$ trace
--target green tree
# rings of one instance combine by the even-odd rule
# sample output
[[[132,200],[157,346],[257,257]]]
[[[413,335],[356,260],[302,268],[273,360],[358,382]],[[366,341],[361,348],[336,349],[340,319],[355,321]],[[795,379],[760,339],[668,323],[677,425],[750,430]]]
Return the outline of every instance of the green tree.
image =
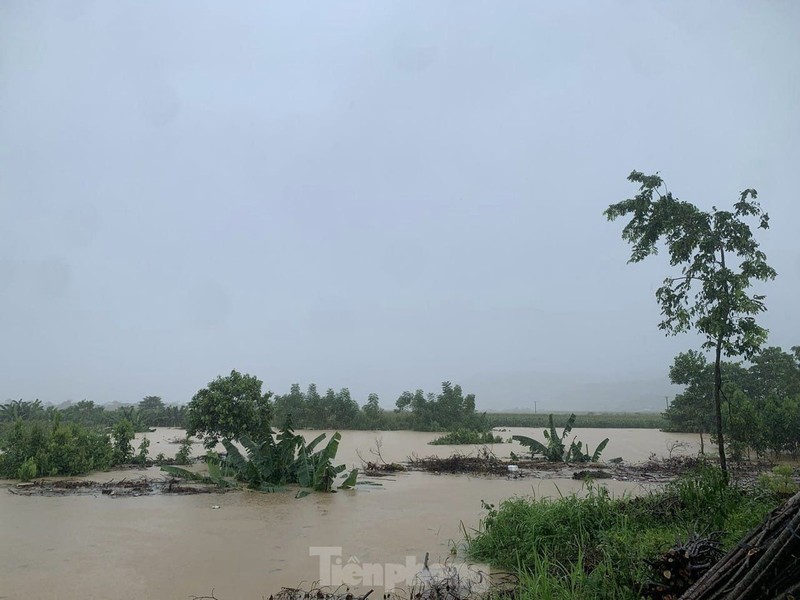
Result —
[[[306,424],[308,420],[305,394],[302,391],[299,384],[296,383],[291,385],[289,394],[281,395],[276,395],[273,406],[274,416],[274,422],[283,423],[290,417],[293,421],[302,425]]]
[[[219,376],[195,394],[189,404],[187,420],[187,434],[202,438],[207,449],[213,448],[222,438],[239,440],[244,433],[254,440],[259,441],[271,435],[270,424],[272,413],[271,392],[262,393],[262,382],[254,376],[242,374],[234,370],[226,377]]]
[[[666,188],[660,176],[633,171],[627,180],[639,184],[639,192],[635,197],[609,206],[604,213],[610,222],[621,217],[632,216],[622,232],[622,238],[633,246],[629,262],[639,262],[656,253],[660,241],[667,245],[671,267],[680,267],[680,275],[666,278],[656,293],[663,318],[658,327],[668,334],[676,334],[694,329],[704,337],[703,348],[711,348],[715,351],[714,374],[714,404],[717,440],[721,468],[727,473],[721,405],[722,383],[721,356],[743,356],[748,359],[756,353],[766,340],[767,330],[757,324],[754,317],[765,310],[763,295],[750,294],[752,280],[767,281],[777,276],[754,238],[747,217],[756,218],[758,228],[768,229],[768,216],[756,201],[756,190],[744,189],[731,211],[718,210],[704,211],[690,203],[678,200]]]
[[[365,422],[367,426],[374,429],[379,427],[383,412],[379,403],[379,396],[374,393],[370,393],[366,404],[361,408],[364,415]]]
[[[137,404],[137,411],[140,417],[141,422],[147,427],[163,425],[165,421],[165,416],[166,408],[162,399],[158,396],[146,396]]]
[[[783,399],[800,395],[800,366],[793,355],[786,353],[779,347],[768,347],[752,358],[749,373],[747,391],[752,398],[763,398],[774,396]]]
[[[711,431],[713,420],[713,379],[708,377],[710,366],[702,353],[691,350],[675,357],[674,362],[668,373],[672,384],[687,386],[681,394],[677,394],[664,414],[673,430],[696,432],[700,434],[701,450],[704,454],[704,440],[703,433]]]

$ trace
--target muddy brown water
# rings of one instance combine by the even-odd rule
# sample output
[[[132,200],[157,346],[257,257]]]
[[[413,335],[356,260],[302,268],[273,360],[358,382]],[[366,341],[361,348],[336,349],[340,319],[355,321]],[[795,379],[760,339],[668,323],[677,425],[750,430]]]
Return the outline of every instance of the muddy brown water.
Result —
[[[382,486],[295,499],[292,493],[263,494],[243,490],[225,494],[109,498],[104,496],[23,497],[0,488],[0,598],[81,600],[96,599],[185,598],[213,593],[220,600],[263,598],[285,586],[297,586],[320,578],[320,558],[310,555],[310,547],[341,546],[343,563],[354,557],[363,564],[405,563],[409,556],[421,561],[427,551],[433,560],[447,560],[452,543],[463,540],[462,526],[471,531],[484,516],[480,501],[496,504],[512,496],[550,497],[582,490],[582,483],[562,477],[517,480],[411,472],[380,479]],[[359,454],[371,461],[379,439],[385,461],[402,461],[412,454],[424,456],[476,451],[478,446],[429,446],[433,433],[344,431],[337,462],[359,467]],[[685,446],[671,450],[676,454],[696,454],[699,444],[698,436],[639,429],[575,429],[577,436],[593,448],[605,437],[611,438],[604,458],[623,457],[628,463],[646,460],[651,453],[665,457],[676,440]],[[161,428],[149,435],[151,457],[160,452],[173,457],[178,446],[167,441],[183,434],[180,430]],[[145,475],[161,476],[157,467],[145,470],[96,473],[88,478],[101,481]],[[639,493],[644,489],[637,483],[606,481],[613,494]],[[541,438],[541,429],[511,428],[498,434],[507,439],[516,433]],[[518,444],[493,444],[496,455],[507,458],[511,451],[522,452]],[[310,439],[320,432],[302,432]]]

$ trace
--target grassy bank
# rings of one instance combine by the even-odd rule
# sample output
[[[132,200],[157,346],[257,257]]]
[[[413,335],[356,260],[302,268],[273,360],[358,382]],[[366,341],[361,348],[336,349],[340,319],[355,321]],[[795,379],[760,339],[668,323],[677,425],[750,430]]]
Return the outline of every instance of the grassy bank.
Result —
[[[576,413],[578,417],[576,427],[585,428],[637,428],[660,429],[666,427],[667,421],[658,413],[625,413],[605,412],[599,413],[591,412],[589,413]],[[532,427],[536,428],[548,426],[548,413],[487,413],[486,417],[491,427]],[[559,428],[564,427],[571,413],[554,413],[554,425]]]
[[[694,533],[705,535],[718,531],[723,551],[729,549],[751,528],[760,523],[767,513],[780,503],[780,499],[765,487],[745,488],[725,485],[721,472],[711,466],[703,469],[671,484],[661,491],[636,498],[613,499],[603,487],[592,486],[584,497],[573,495],[554,500],[514,498],[503,502],[498,508],[487,506],[488,512],[477,531],[466,536],[469,553],[475,559],[518,572],[521,580],[521,598],[540,599],[641,599],[645,584],[662,579],[647,562],[659,557],[679,540],[686,540]]]

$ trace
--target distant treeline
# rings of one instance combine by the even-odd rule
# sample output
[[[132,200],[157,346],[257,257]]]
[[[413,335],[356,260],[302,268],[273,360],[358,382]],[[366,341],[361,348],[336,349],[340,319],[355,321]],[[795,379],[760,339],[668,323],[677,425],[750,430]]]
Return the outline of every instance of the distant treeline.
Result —
[[[460,429],[485,431],[490,428],[485,415],[476,412],[474,394],[464,395],[461,386],[443,381],[441,393],[426,393],[420,389],[413,392],[407,391],[400,395],[392,412],[380,407],[378,394],[369,394],[366,403],[361,407],[346,387],[338,391],[329,388],[323,396],[317,390],[316,384],[310,384],[304,393],[298,384],[292,384],[289,394],[273,396],[273,423],[282,424],[290,415],[295,427],[319,429],[404,430],[431,431],[453,431]]]
[[[279,428],[289,414],[295,427],[313,429],[453,431],[460,429],[486,431],[495,427],[519,427],[538,428],[548,426],[547,413],[478,413],[475,408],[475,395],[464,395],[460,386],[444,382],[440,394],[426,393],[422,390],[402,392],[391,411],[381,408],[377,394],[369,394],[365,403],[360,406],[346,387],[338,391],[331,389],[320,395],[316,384],[310,384],[304,392],[298,384],[292,384],[289,394],[273,396],[273,425]],[[112,409],[84,400],[63,408],[42,405],[40,401],[10,401],[0,406],[0,427],[19,419],[52,421],[57,413],[62,423],[75,423],[87,426],[110,427],[123,420],[130,422],[135,431],[146,431],[152,427],[186,427],[187,405],[167,405],[157,396],[147,396],[135,406],[124,406]],[[656,413],[627,413],[594,412],[579,414],[580,427],[609,428],[666,428],[669,422],[661,415]],[[555,425],[564,428],[570,413],[555,413]]]
[[[592,412],[588,413],[579,413],[576,427],[587,428],[637,428],[660,429],[667,425],[667,420],[660,413],[623,413],[605,412],[599,413]],[[490,427],[519,427],[534,428],[547,427],[549,414],[537,413],[487,413],[486,417]],[[571,413],[553,413],[554,426],[561,428],[565,427]]]
[[[159,396],[147,396],[135,406],[123,406],[110,410],[89,400],[84,400],[63,408],[43,405],[38,399],[33,401],[15,400],[0,405],[0,426],[20,420],[25,421],[53,421],[57,418],[62,423],[72,423],[92,427],[110,427],[121,421],[128,421],[135,431],[146,431],[151,427],[165,426],[170,427],[184,427],[187,409],[185,405],[166,405]]]

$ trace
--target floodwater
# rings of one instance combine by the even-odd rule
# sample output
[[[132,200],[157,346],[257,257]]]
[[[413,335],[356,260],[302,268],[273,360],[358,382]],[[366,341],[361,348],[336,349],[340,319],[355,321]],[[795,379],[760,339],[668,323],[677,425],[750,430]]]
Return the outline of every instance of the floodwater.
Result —
[[[342,564],[354,557],[363,564],[405,563],[412,556],[420,563],[428,551],[433,562],[447,560],[453,543],[463,540],[462,526],[471,532],[485,513],[480,501],[496,504],[506,498],[522,495],[544,497],[581,490],[581,482],[560,478],[516,480],[413,472],[380,479],[381,487],[361,486],[355,490],[295,499],[293,493],[265,494],[247,491],[187,496],[153,496],[112,498],[105,496],[29,497],[13,495],[0,487],[0,598],[79,600],[102,599],[183,599],[213,594],[221,600],[260,599],[285,587],[320,580],[320,557],[310,555],[310,547],[341,547]],[[423,456],[476,452],[478,446],[429,446],[432,433],[343,431],[337,463],[360,466],[359,455],[374,461],[377,446],[386,462],[402,461],[412,454]],[[699,450],[698,436],[639,429],[577,429],[573,432],[593,449],[605,436],[611,439],[603,457],[623,457],[628,463],[646,460],[650,455],[693,454]],[[167,440],[183,435],[181,430],[162,428],[150,435],[150,453],[173,456],[178,447]],[[143,475],[160,476],[158,468],[92,474],[91,479],[103,481]],[[636,483],[609,481],[605,483],[614,494],[639,493],[643,488]],[[497,433],[505,438],[518,434],[541,438],[541,429],[511,428]],[[490,446],[499,457],[523,452],[518,443]],[[303,432],[311,440],[318,432]]]

